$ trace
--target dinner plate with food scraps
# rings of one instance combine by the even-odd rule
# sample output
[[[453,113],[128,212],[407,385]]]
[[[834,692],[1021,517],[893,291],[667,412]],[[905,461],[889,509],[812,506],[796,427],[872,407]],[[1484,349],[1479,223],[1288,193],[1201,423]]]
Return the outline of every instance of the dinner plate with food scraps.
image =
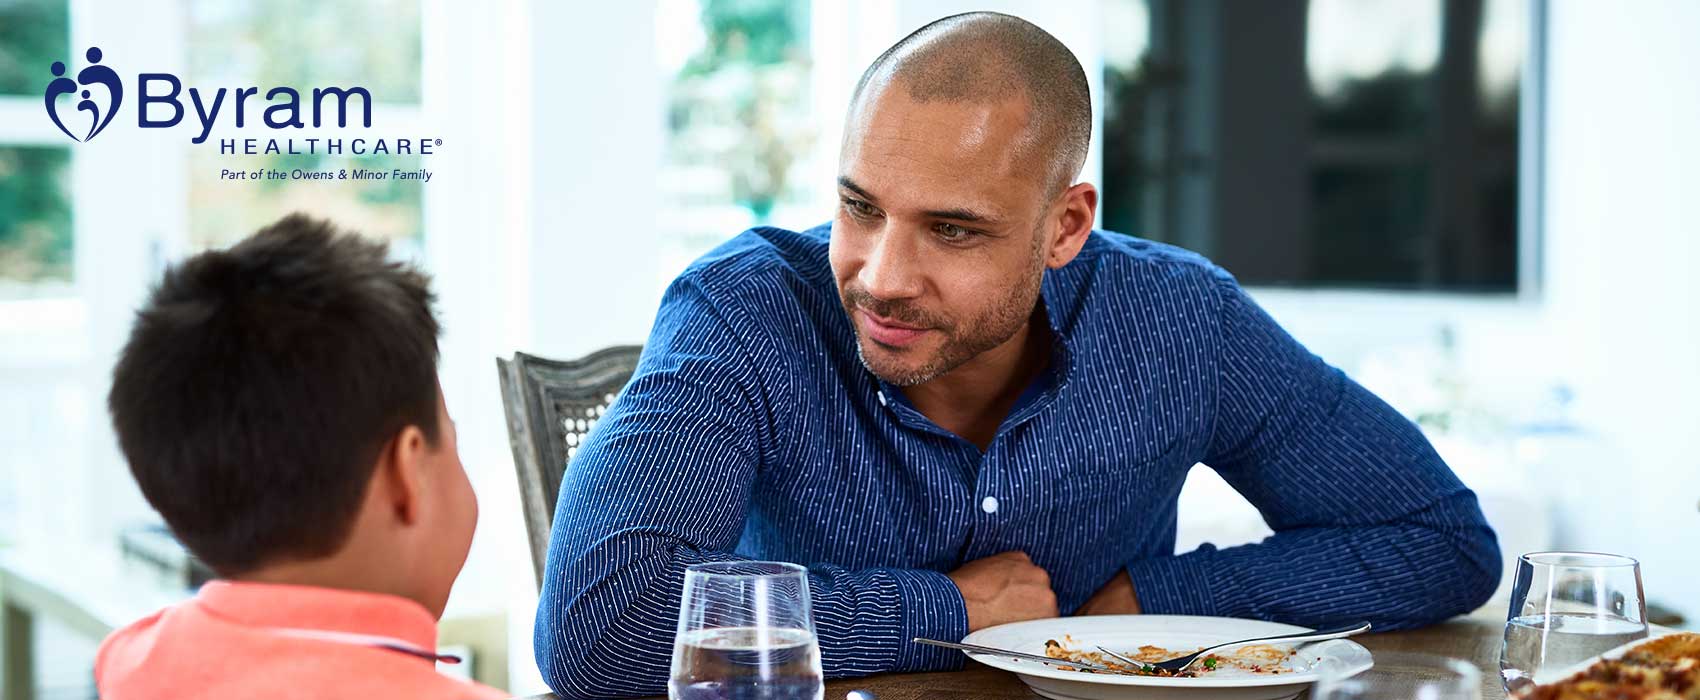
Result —
[[[1013,672],[1039,695],[1060,700],[1282,700],[1295,697],[1318,678],[1318,669],[1329,664],[1345,675],[1360,673],[1374,665],[1368,649],[1345,639],[1305,645],[1254,645],[1223,650],[1198,661],[1179,676],[1124,675],[1081,670],[969,651],[967,656],[989,666]],[[1306,632],[1308,628],[1265,621],[1216,617],[1163,615],[1107,615],[1045,619],[1000,625],[972,633],[962,642],[1060,659],[1118,667],[1129,666],[1097,650],[1100,646],[1136,660],[1153,662],[1181,656],[1210,645],[1251,638]]]

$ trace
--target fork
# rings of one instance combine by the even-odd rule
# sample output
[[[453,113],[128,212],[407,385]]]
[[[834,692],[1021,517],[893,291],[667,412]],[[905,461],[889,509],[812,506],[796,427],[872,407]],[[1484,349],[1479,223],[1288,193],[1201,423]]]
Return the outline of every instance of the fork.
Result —
[[[1328,640],[1348,637],[1368,631],[1372,624],[1364,620],[1339,627],[1275,636],[1254,638],[1235,641],[1206,647],[1190,654],[1157,663],[1140,662],[1101,646],[1097,647],[1099,651],[1114,658],[1149,671],[1153,669],[1179,674],[1197,660],[1211,653],[1227,648],[1259,643],[1293,643]]]
[[[1094,672],[1126,675],[1126,672],[1102,665],[1085,662],[1080,662],[979,645],[954,642],[948,642],[917,637],[912,642],[954,649],[991,656],[1007,657],[1019,660],[1026,660],[1061,668],[1089,669]]]

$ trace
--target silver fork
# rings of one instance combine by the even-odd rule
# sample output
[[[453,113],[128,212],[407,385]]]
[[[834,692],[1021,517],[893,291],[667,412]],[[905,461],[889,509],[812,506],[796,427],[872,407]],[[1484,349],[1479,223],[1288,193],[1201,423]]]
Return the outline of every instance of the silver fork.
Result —
[[[1348,637],[1368,631],[1372,627],[1369,622],[1363,621],[1328,629],[1274,636],[1240,640],[1206,647],[1194,653],[1161,662],[1151,663],[1137,661],[1101,646],[1096,647],[1102,652],[1112,657],[1149,671],[1153,669],[1177,673],[1184,670],[1197,660],[1209,654],[1227,648],[1259,643],[1293,643],[1328,640]]]
[[[1125,672],[1103,665],[1086,662],[1080,662],[979,645],[954,642],[948,642],[917,637],[911,640],[915,643],[924,644],[965,651],[978,654],[1004,657],[1035,662],[1061,668],[1088,669],[1095,672],[1127,675]]]

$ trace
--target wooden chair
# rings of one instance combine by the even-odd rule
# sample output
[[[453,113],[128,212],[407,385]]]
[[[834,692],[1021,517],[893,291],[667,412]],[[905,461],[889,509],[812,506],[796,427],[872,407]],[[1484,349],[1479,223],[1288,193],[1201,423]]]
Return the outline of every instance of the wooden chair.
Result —
[[[521,493],[521,501],[537,583],[541,587],[554,511],[565,468],[580,444],[635,371],[642,346],[615,346],[595,352],[577,360],[559,361],[516,352],[511,360],[497,359],[506,419]]]

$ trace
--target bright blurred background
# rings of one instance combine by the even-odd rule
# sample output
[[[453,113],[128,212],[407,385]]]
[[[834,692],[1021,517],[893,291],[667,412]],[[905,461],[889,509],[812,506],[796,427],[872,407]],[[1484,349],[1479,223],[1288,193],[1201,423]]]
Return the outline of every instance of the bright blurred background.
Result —
[[[1061,0],[976,3],[940,0],[649,0],[619,3],[233,0],[0,0],[0,550],[48,552],[53,566],[77,577],[124,534],[158,521],[132,486],[103,411],[108,373],[136,305],[166,263],[235,240],[288,211],[304,210],[385,239],[435,275],[444,323],[442,380],[483,510],[479,533],[444,626],[479,651],[477,676],[520,693],[543,691],[529,649],[535,594],[493,358],[520,350],[561,359],[644,338],[665,283],[696,256],[752,224],[808,227],[829,219],[842,114],[860,70],[890,43],[934,18],[971,8],[1011,11],[1044,26],[1075,50],[1093,82],[1098,128],[1084,178],[1101,186],[1104,227],[1188,246],[1224,264],[1296,336],[1418,422],[1481,499],[1508,556],[1549,548],[1604,550],[1640,558],[1657,619],[1687,625],[1700,618],[1700,260],[1699,4],[1683,0]],[[435,156],[219,156],[215,138],[291,135],[224,124],[207,145],[190,145],[188,129],[136,130],[128,110],[95,143],[71,144],[41,116],[49,63],[76,58],[94,44],[127,81],[138,71],[176,72],[188,87],[366,85],[376,98],[373,133],[442,138]],[[1254,510],[1203,467],[1184,491],[1179,549],[1254,541],[1268,532]],[[35,633],[39,697],[87,698],[94,639],[42,618]],[[221,183],[220,168],[429,167],[432,181]],[[116,581],[119,603],[147,600],[144,582]]]

